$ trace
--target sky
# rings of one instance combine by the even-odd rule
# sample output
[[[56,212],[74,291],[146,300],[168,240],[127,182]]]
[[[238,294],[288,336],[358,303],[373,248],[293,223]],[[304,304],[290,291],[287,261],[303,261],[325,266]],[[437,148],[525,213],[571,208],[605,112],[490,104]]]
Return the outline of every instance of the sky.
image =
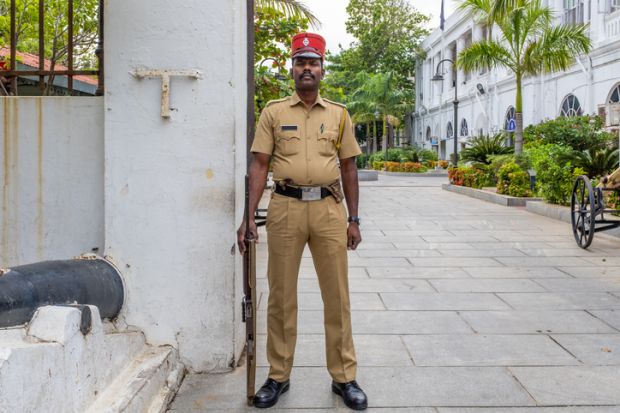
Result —
[[[339,42],[345,48],[355,39],[346,32],[345,23],[347,18],[346,9],[349,0],[302,0],[314,13],[322,23],[321,27],[318,31],[326,39],[327,47],[331,52],[335,53],[339,50],[338,46]],[[441,1],[437,0],[409,0],[413,7],[423,13],[431,16],[431,20],[428,27],[432,29],[439,26],[439,21]],[[447,18],[455,9],[455,0],[445,0],[445,17]]]

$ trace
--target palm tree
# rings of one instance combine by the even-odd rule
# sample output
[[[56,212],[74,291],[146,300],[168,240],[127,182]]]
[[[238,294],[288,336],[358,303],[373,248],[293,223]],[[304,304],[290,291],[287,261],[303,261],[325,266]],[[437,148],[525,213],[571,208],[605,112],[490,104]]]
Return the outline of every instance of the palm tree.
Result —
[[[484,69],[490,70],[496,67],[506,67],[515,75],[516,87],[515,119],[516,123],[515,138],[515,154],[522,154],[523,138],[523,117],[522,84],[523,78],[549,72],[567,70],[574,62],[576,56],[589,52],[592,45],[587,33],[588,24],[562,25],[552,26],[553,14],[550,8],[542,6],[541,0],[462,0],[458,8],[468,12],[475,18],[486,23],[492,28],[494,23],[499,31],[498,39],[488,38],[474,43],[460,53],[456,65],[468,72]]]
[[[409,104],[405,103],[407,97],[405,91],[397,87],[397,79],[393,72],[379,73],[370,75],[366,74],[357,75],[367,79],[352,93],[349,105],[354,112],[359,107],[365,108],[365,113],[378,113],[384,120],[383,125],[384,149],[387,142],[387,133],[390,122],[390,115],[394,117],[399,118],[410,109]]]
[[[300,0],[255,0],[255,4],[256,8],[271,8],[283,12],[288,17],[299,17],[308,19],[308,20],[312,27],[316,28],[320,27],[320,22],[311,10]]]

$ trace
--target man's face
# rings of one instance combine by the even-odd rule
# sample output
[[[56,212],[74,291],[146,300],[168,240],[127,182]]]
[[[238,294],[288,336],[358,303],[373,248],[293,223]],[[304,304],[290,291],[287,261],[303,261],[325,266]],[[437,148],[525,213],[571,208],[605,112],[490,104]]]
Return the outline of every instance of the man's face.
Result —
[[[292,75],[295,83],[295,87],[297,90],[310,91],[318,90],[320,82],[324,75],[321,59],[315,58],[298,57],[293,60]]]

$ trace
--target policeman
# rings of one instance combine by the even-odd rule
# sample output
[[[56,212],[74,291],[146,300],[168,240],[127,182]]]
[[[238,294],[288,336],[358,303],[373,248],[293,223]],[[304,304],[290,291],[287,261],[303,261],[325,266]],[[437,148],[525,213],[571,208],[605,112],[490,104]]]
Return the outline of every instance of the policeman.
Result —
[[[280,395],[288,390],[297,336],[297,281],[302,254],[306,243],[310,248],[323,299],[327,366],[332,379],[332,391],[341,396],[348,407],[357,410],[367,409],[367,397],[355,380],[357,363],[352,336],[348,279],[347,249],[355,250],[361,240],[358,213],[358,180],[355,158],[361,151],[354,137],[351,120],[344,105],[323,99],[319,94],[319,85],[325,74],[323,64],[325,41],[319,34],[301,33],[292,38],[292,74],[296,91],[291,97],[269,102],[261,114],[251,150],[253,157],[249,170],[250,182],[250,232],[257,239],[256,227],[253,217],[262,194],[271,160],[276,185],[269,204],[266,224],[268,244],[268,278],[269,282],[267,356],[270,366],[268,379],[254,397],[254,406],[265,409],[276,404]],[[244,253],[245,222],[237,231],[239,248]],[[348,216],[342,201],[344,197],[346,201]]]

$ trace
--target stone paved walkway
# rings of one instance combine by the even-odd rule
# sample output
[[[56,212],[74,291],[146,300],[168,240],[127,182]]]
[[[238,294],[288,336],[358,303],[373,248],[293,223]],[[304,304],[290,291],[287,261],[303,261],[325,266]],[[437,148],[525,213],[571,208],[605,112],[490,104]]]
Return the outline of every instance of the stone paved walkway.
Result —
[[[430,413],[551,413],[620,412],[620,240],[597,234],[589,251],[576,248],[569,224],[531,214],[522,209],[502,207],[440,190],[446,178],[381,177],[379,182],[362,183],[360,211],[364,240],[357,251],[350,253],[350,282],[355,340],[359,361],[358,380],[369,396],[370,411]],[[309,412],[348,411],[339,398],[330,393],[330,380],[325,367],[321,300],[310,256],[305,254],[299,280],[299,335],[290,393],[283,395],[275,409]],[[170,412],[245,411],[245,371],[241,367],[231,374],[187,376]],[[259,364],[257,380],[259,386],[266,378],[265,337],[266,284],[265,273],[266,245],[260,245]]]

